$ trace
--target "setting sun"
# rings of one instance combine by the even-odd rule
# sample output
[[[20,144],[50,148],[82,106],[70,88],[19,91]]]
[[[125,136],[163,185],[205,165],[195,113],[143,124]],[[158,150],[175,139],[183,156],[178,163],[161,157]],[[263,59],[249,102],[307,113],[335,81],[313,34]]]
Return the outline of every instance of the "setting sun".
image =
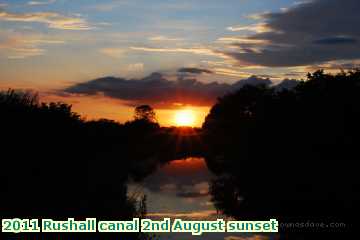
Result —
[[[177,126],[194,126],[195,124],[196,116],[195,118],[195,113],[191,110],[180,110],[175,113],[174,122]]]

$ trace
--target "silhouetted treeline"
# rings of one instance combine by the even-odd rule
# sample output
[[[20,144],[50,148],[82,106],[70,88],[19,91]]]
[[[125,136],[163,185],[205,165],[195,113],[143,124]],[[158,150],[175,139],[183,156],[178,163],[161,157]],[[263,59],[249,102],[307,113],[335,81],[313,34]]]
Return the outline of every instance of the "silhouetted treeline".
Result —
[[[159,165],[181,156],[199,154],[199,140],[195,142],[191,139],[199,139],[195,129],[176,129],[161,128],[156,122],[155,113],[149,105],[140,106],[135,109],[134,120],[121,124],[111,120],[86,121],[71,110],[71,106],[64,103],[40,103],[35,94],[18,91],[10,90],[0,94],[1,165],[0,176],[2,185],[0,203],[0,209],[1,217],[46,218],[55,218],[61,220],[68,217],[96,217],[100,219],[123,219],[128,220],[145,214],[142,210],[147,208],[137,206],[143,201],[127,198],[127,183],[130,178],[140,181],[156,170]],[[131,235],[132,239],[147,236],[137,236]],[[105,235],[100,235],[102,240]]]
[[[37,95],[9,90],[0,94],[1,167],[0,172],[1,187],[0,209],[1,217],[40,218],[95,217],[102,219],[130,219],[135,216],[143,217],[146,209],[145,199],[127,197],[127,183],[129,179],[140,181],[153,172],[162,164],[172,160],[192,156],[204,156],[210,169],[217,175],[210,189],[215,206],[226,214],[239,219],[261,219],[278,218],[282,223],[333,222],[347,223],[345,228],[281,228],[284,239],[316,239],[324,237],[331,239],[339,236],[325,233],[345,232],[355,227],[360,201],[358,170],[360,135],[360,70],[331,75],[318,71],[308,75],[308,81],[301,81],[294,89],[274,88],[264,85],[244,87],[236,92],[220,98],[207,117],[202,129],[190,128],[163,128],[157,123],[154,110],[148,104],[135,108],[134,120],[121,124],[111,120],[86,121],[71,110],[71,106],[63,103],[39,103]],[[132,239],[147,238],[145,235],[131,235]],[[101,239],[115,237],[101,234]]]
[[[268,219],[275,216],[283,223],[321,222],[326,223],[336,222],[347,223],[345,228],[282,228],[284,239],[342,239],[333,232],[345,232],[355,228],[358,218],[360,198],[359,164],[360,128],[360,71],[342,72],[336,75],[325,74],[322,70],[308,75],[307,81],[301,81],[295,88],[288,90],[279,90],[265,86],[246,86],[238,91],[220,98],[207,117],[203,127],[203,134],[207,149],[205,155],[209,168],[219,176],[212,182],[211,191],[216,207],[229,215],[239,219]]]
[[[33,94],[9,90],[0,94],[1,167],[0,172],[1,188],[0,209],[1,217],[36,218],[52,218],[60,220],[69,217],[83,218],[88,217],[97,217],[101,219],[128,219],[145,214],[139,208],[139,199],[128,199],[127,194],[127,188],[126,183],[129,177],[137,174],[138,170],[135,166],[140,164],[133,162],[137,155],[136,148],[143,144],[142,138],[148,138],[159,126],[153,123],[145,122],[137,129],[134,125],[140,125],[138,120],[123,125],[107,120],[87,122],[71,110],[71,106],[63,103],[39,103],[37,96]],[[142,158],[150,157],[152,153],[142,149]],[[128,141],[137,139],[141,140],[134,144]],[[55,236],[47,235],[42,237],[51,238]],[[133,239],[141,236],[131,235]],[[77,239],[82,236],[77,234]],[[15,236],[21,238],[21,234]]]

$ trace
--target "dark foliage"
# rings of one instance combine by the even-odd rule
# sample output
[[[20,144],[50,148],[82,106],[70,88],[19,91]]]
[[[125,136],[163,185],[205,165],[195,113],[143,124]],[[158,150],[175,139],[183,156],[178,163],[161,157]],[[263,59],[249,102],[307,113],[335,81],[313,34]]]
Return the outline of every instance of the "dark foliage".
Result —
[[[157,169],[159,165],[171,160],[192,156],[205,156],[208,166],[217,176],[210,188],[215,206],[226,214],[241,219],[268,219],[274,217],[283,222],[345,222],[347,227],[336,229],[306,229],[286,228],[281,230],[286,239],[318,239],[324,237],[332,239],[337,237],[336,232],[341,233],[354,228],[359,211],[360,193],[357,167],[360,126],[360,70],[332,75],[319,71],[308,75],[308,80],[301,82],[294,88],[273,89],[267,85],[245,86],[239,91],[220,98],[207,117],[202,129],[188,128],[161,128],[157,122],[154,110],[148,104],[135,108],[134,120],[121,124],[111,120],[85,121],[71,110],[71,106],[63,103],[39,103],[35,94],[10,91],[0,93],[1,170],[0,179],[2,183],[0,203],[1,217],[39,218],[96,217],[100,219],[129,219],[143,216],[146,211],[146,197],[139,202],[127,196],[127,180],[132,179],[140,181]],[[132,239],[148,238],[144,235],[130,235]],[[107,235],[110,240],[119,237]],[[87,236],[76,235],[78,240]]]
[[[71,106],[63,103],[39,103],[36,95],[19,91],[10,90],[0,93],[1,170],[0,177],[2,185],[0,203],[1,218],[51,218],[62,220],[72,216],[81,219],[88,217],[95,217],[102,220],[128,220],[134,217],[143,217],[146,212],[145,198],[139,202],[135,199],[127,197],[127,183],[130,178],[139,181],[143,179],[157,169],[159,165],[177,157],[200,152],[198,144],[192,144],[194,138],[199,139],[196,130],[190,129],[185,130],[161,128],[156,122],[155,111],[149,106],[145,105],[135,108],[134,120],[121,124],[111,120],[103,119],[95,121],[85,121],[77,114],[71,110]],[[154,236],[131,234],[131,239],[143,239]],[[102,235],[98,238],[116,239],[114,235]],[[76,234],[76,239],[87,239],[86,235]],[[56,237],[51,235],[45,235],[50,239]],[[35,239],[41,236],[32,235]],[[97,238],[92,234],[92,239]],[[20,239],[23,235],[17,235]]]
[[[322,70],[308,75],[308,80],[301,82],[295,89],[278,91],[266,86],[246,86],[237,92],[220,98],[207,117],[203,126],[204,138],[207,147],[205,156],[209,167],[219,176],[212,184],[211,191],[216,207],[235,218],[269,219],[276,216],[281,222],[343,222],[348,227],[341,229],[281,229],[285,233],[298,232],[344,232],[355,226],[359,211],[360,195],[358,172],[360,121],[360,71],[343,72],[337,75],[325,74]],[[303,239],[319,239],[319,235],[312,234]],[[302,234],[291,235],[293,239]],[[337,235],[329,234],[328,239]]]
[[[155,112],[151,106],[147,105],[139,105],[141,106],[137,106],[135,109],[134,119],[137,120],[143,120],[149,122],[155,123],[156,121],[156,119]]]
[[[110,120],[102,120],[86,122],[71,110],[71,106],[63,103],[39,103],[36,95],[29,93],[10,91],[0,93],[1,164],[0,177],[2,185],[1,191],[0,206],[1,217],[38,218],[52,218],[60,220],[72,217],[82,219],[86,217],[96,217],[103,220],[108,219],[121,219],[128,220],[144,214],[144,201],[139,206],[135,199],[128,199],[127,194],[127,181],[130,176],[137,174],[134,165],[142,165],[133,161],[136,146],[131,145],[128,139],[145,137],[159,128],[152,123],[142,122],[140,129],[132,129],[129,125],[135,125],[139,122],[129,123],[125,126]],[[147,237],[131,235],[132,239],[141,238]],[[81,239],[83,235],[77,235],[77,239]],[[47,235],[48,239],[55,237]],[[144,156],[148,153],[143,151]],[[102,235],[101,240],[106,236]]]

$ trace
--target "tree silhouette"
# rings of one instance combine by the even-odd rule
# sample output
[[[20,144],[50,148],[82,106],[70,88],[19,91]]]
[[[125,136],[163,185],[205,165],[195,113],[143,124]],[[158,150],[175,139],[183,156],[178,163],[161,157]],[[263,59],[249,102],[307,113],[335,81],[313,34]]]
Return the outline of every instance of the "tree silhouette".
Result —
[[[36,95],[28,92],[9,91],[0,93],[0,133],[3,140],[2,147],[0,178],[2,183],[0,203],[1,217],[57,217],[61,218],[77,216],[129,219],[135,216],[143,216],[146,210],[146,196],[139,202],[127,197],[127,182],[130,178],[141,180],[154,171],[159,165],[176,158],[191,155],[205,155],[208,166],[217,176],[211,184],[210,190],[215,206],[226,214],[238,219],[248,218],[258,220],[274,217],[283,222],[343,222],[347,224],[345,231],[356,224],[360,205],[360,185],[358,175],[358,151],[360,131],[360,71],[342,72],[336,75],[325,74],[322,70],[308,75],[307,81],[302,81],[293,89],[276,89],[265,85],[245,86],[237,92],[221,97],[211,110],[201,130],[193,129],[162,128],[156,121],[155,111],[148,105],[135,107],[134,120],[122,124],[106,119],[86,121],[68,105],[63,103],[40,103]],[[338,238],[339,229],[281,229],[287,239],[320,239],[327,232],[326,239]],[[141,234],[137,236],[131,235],[132,239],[147,238]]]
[[[154,123],[156,122],[156,116],[155,112],[151,106],[147,105],[140,105],[135,108],[134,119],[137,120],[143,120],[148,121]]]
[[[1,159],[0,180],[2,184],[0,191],[0,218],[50,218],[61,220],[71,217],[95,217],[103,219],[119,219],[128,220],[134,217],[143,216],[146,209],[143,200],[138,207],[138,202],[127,197],[127,181],[133,173],[134,165],[127,157],[131,155],[132,146],[127,145],[128,132],[125,126],[110,120],[102,120],[86,122],[77,113],[73,112],[71,106],[64,103],[39,103],[37,96],[32,93],[10,90],[6,92],[0,92],[0,129],[2,141],[1,146]],[[135,239],[146,239],[148,235],[140,234],[100,235],[92,234],[92,239],[113,239],[120,237]],[[75,235],[69,234],[49,234],[44,239],[73,239]],[[88,239],[88,235],[76,234],[76,239]],[[45,237],[41,235],[33,234],[28,239],[38,239]],[[4,235],[5,239],[17,239],[16,235]]]
[[[323,234],[338,231],[345,231],[358,222],[355,212],[359,212],[360,194],[360,182],[356,175],[359,155],[358,151],[360,128],[360,71],[343,72],[336,75],[325,74],[322,70],[308,75],[308,81],[302,81],[292,90],[278,90],[264,86],[247,86],[236,92],[220,98],[207,117],[203,127],[203,137],[206,148],[205,156],[210,169],[218,175],[211,185],[212,200],[219,209],[236,218],[251,218],[256,219],[276,217],[283,222],[302,222],[306,221],[323,222],[345,222],[348,226],[344,229],[282,229],[284,233],[298,232],[293,237],[310,232],[306,239],[318,239],[316,232],[320,232],[329,239],[338,238],[337,234]]]

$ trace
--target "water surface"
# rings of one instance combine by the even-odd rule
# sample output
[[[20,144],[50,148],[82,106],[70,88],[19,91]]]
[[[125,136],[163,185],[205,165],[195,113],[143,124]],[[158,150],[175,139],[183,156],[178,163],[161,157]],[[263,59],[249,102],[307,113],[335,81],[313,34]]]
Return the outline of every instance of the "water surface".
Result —
[[[147,206],[148,218],[159,220],[168,217],[172,219],[179,218],[189,220],[208,220],[225,219],[226,217],[218,213],[211,201],[211,197],[209,193],[209,182],[214,177],[207,167],[204,158],[186,158],[188,159],[174,160],[159,168],[155,173],[148,177],[141,183],[131,183],[129,186],[129,195],[133,195],[146,194],[147,198]],[[161,239],[223,239],[230,240],[243,239],[245,238],[239,238],[241,235],[234,236],[234,234],[218,233],[210,233],[199,236],[193,236],[189,233],[170,233],[166,234],[159,234]]]

